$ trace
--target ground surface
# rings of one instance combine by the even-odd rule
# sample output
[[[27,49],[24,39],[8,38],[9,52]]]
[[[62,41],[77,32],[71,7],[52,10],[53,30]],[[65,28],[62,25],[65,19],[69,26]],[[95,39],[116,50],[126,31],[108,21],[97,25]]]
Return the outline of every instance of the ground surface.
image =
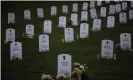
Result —
[[[2,80],[39,80],[42,73],[40,72],[48,71],[51,75],[56,75],[57,65],[57,55],[63,53],[67,53],[72,55],[73,61],[74,62],[76,61],[81,63],[85,63],[87,64],[89,68],[88,73],[90,80],[131,80],[131,79],[133,75],[133,53],[125,52],[120,52],[115,49],[114,48],[114,53],[118,54],[117,55],[117,59],[116,61],[112,60],[97,60],[97,56],[100,52],[101,46],[101,40],[105,39],[109,39],[113,40],[115,44],[119,43],[119,37],[120,33],[124,32],[128,32],[132,34],[132,38],[133,36],[133,21],[128,21],[128,23],[123,25],[124,24],[119,24],[118,17],[118,13],[116,16],[116,24],[114,28],[112,29],[107,29],[106,26],[106,19],[102,19],[102,30],[99,32],[92,32],[90,31],[88,39],[82,40],[76,39],[76,34],[79,33],[79,26],[74,30],[75,40],[75,42],[70,44],[62,44],[61,41],[62,37],[63,38],[64,34],[62,29],[57,28],[58,22],[58,17],[63,15],[69,17],[72,12],[72,4],[76,2],[52,2],[54,1],[48,2],[31,2],[25,1],[27,2],[23,2],[19,1],[21,2],[2,2],[2,16],[1,14],[2,18],[1,17],[2,23],[1,28],[2,28],[1,32],[2,40],[1,39],[2,49],[1,55],[2,63]],[[10,52],[9,44],[4,44],[5,32],[6,28],[14,28],[16,31],[16,41],[22,41],[22,46],[23,44],[23,60],[21,61],[11,61],[9,60]],[[50,52],[44,53],[39,53],[38,50],[38,38],[39,34],[41,34],[43,30],[43,24],[44,20],[49,20],[47,19],[52,20],[53,25],[52,28],[52,35],[50,35]],[[25,30],[25,25],[28,24],[33,24],[35,27],[35,33],[36,35],[34,40],[27,40],[23,41],[22,40],[21,36],[22,34]],[[16,16],[16,23],[12,25],[13,24],[7,24],[7,16],[9,12],[14,12]],[[50,7],[54,5],[58,7],[57,17],[51,17],[50,14]],[[32,18],[29,22],[28,20],[24,20],[24,10],[27,9],[31,10],[31,16]],[[42,20],[37,18],[37,8],[43,8],[44,10],[44,17]],[[69,6],[69,11],[68,15],[63,14],[61,10],[62,10],[62,5],[64,5],[65,4]],[[78,13],[80,18],[80,14],[82,7],[82,3],[84,2],[77,2],[75,3],[79,3],[79,9]],[[90,13],[89,15],[89,19],[88,23],[90,27],[91,30],[92,27],[92,21],[93,21],[90,17]],[[100,12],[99,8],[97,8],[98,13]],[[103,6],[107,6],[109,5],[105,5]]]

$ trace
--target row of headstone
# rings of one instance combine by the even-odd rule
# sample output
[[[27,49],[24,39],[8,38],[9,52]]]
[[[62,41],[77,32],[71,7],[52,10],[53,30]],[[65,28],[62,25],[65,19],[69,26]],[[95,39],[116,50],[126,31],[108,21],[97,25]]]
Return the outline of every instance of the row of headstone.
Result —
[[[113,53],[114,45],[112,40],[102,40],[101,47],[101,58],[105,58],[110,59],[114,58],[113,55],[114,57]],[[15,41],[11,43],[10,46],[10,60],[12,60],[18,58],[18,59],[22,59],[22,43],[19,42],[15,42]],[[131,50],[131,34],[129,33],[123,33],[121,34],[120,35],[120,48],[123,50]],[[39,35],[39,52],[44,52],[49,51],[49,35],[43,34],[41,35]],[[74,40],[72,36],[73,36],[73,29],[71,28],[66,28],[65,31],[65,42],[70,42]],[[88,25],[86,23],[82,23],[84,24],[81,24],[80,30],[81,34],[80,33],[80,38],[84,38],[88,37],[88,34],[87,29],[84,28],[88,28]],[[87,31],[82,30],[84,29]]]
[[[102,49],[101,47],[101,58],[114,59],[112,58],[116,59],[116,55],[115,57],[113,49],[114,49],[114,44],[112,40],[102,40],[101,45]],[[132,50],[131,45],[132,44],[131,41],[131,34],[129,33],[124,33],[120,34],[120,47],[122,50],[126,50],[131,51]]]
[[[78,14],[74,13],[72,13],[71,16],[71,18],[73,26],[77,26],[78,24]],[[8,16],[8,23],[10,24],[11,23],[15,23],[15,14],[13,13],[9,13]],[[87,21],[88,19],[88,12],[86,11],[82,11],[81,14],[81,21]],[[122,21],[124,21],[126,22],[127,20],[126,21],[127,17],[127,16],[125,12],[121,12],[119,15],[120,20],[119,18],[121,24]],[[91,9],[91,18],[94,18],[92,19],[97,18],[96,10],[95,9]],[[106,17],[106,8],[105,7],[101,7],[101,17]],[[133,18],[133,10],[129,10],[129,20],[132,20]],[[65,22],[62,24],[66,24],[66,17],[62,17],[62,18],[63,19],[59,18],[59,22],[61,21]],[[25,19],[30,19],[30,17],[26,16],[25,15]],[[40,17],[42,16],[44,15],[40,15]]]
[[[10,43],[10,60],[14,60],[17,59],[21,60],[22,58],[22,43],[20,42],[16,42],[14,41]],[[49,35],[43,34],[41,35],[39,35],[39,52],[45,52],[49,51]],[[10,36],[9,35],[9,37],[10,37]]]
[[[71,72],[72,68],[71,70],[72,66],[72,59],[71,55],[67,54],[61,54],[59,55],[58,56],[58,65],[57,72],[58,70],[57,74],[62,74],[71,75]],[[101,43],[101,58],[110,59],[115,59],[116,61],[116,55],[114,53],[114,44],[112,40],[102,40]],[[127,49],[131,49],[131,34],[127,33],[124,33],[120,34],[120,46],[123,50]]]
[[[52,21],[51,20],[46,20],[44,21],[44,30],[43,31],[44,33],[51,34],[52,33]],[[28,38],[33,38],[34,35],[34,25],[31,24],[28,24],[26,25],[26,34],[27,34]],[[93,31],[100,31],[101,30],[101,19],[95,19],[93,20],[93,28],[92,29]],[[15,30],[12,30],[12,29],[7,29],[6,33],[8,33],[8,34],[6,34],[6,37],[10,38],[10,39],[8,39],[6,38],[6,42],[8,42],[8,40],[10,41],[15,41],[15,35],[13,35],[13,34],[15,34]],[[107,28],[113,28],[115,26],[115,17],[114,16],[108,16],[108,18],[107,18]],[[66,28],[66,17],[65,16],[61,16],[59,17],[59,27],[61,27],[61,28]],[[77,20],[77,14],[75,13],[71,15],[72,16],[71,18],[73,22],[73,25],[77,25],[79,23],[77,22],[78,20]],[[126,23],[127,22],[126,17],[123,15],[127,13],[120,13],[120,21],[121,23]],[[87,23],[86,24],[81,24],[81,26],[84,25],[86,26],[86,25],[89,25]],[[8,37],[10,33],[10,37]],[[12,36],[14,36],[13,38]],[[12,37],[11,39],[10,37]],[[83,20],[82,18],[81,19]],[[71,28],[70,31],[71,31]],[[12,32],[12,35],[11,35]],[[122,16],[122,17],[121,16]],[[123,16],[124,16],[124,17]],[[132,19],[132,18],[131,18]],[[85,29],[84,29],[85,30]],[[87,31],[88,32],[88,31]],[[14,32],[14,33],[13,32]]]
[[[127,10],[128,4],[127,2],[122,2],[122,4],[118,3],[114,5],[110,5],[109,8],[109,14],[113,14],[121,12],[123,10]],[[97,16],[95,6],[95,1],[90,1],[90,8],[93,8],[91,9],[90,9],[91,15],[92,20],[93,18],[97,18]],[[9,13],[8,16],[8,24],[12,23],[13,25],[15,22],[15,14],[13,13]],[[31,20],[31,14],[30,10],[24,10],[24,19]],[[39,18],[43,18],[44,17],[43,8],[37,8],[37,15]],[[53,16],[57,15],[57,7],[55,6],[51,6],[51,16]],[[105,17],[106,15],[106,11],[107,11],[106,7],[101,7],[101,17]],[[78,4],[76,3],[73,4],[72,12],[78,12]],[[67,14],[68,12],[68,6],[67,5],[63,5],[62,8],[62,12]],[[82,10],[88,10],[88,8],[89,4],[86,2],[84,2],[83,5]],[[102,2],[103,1],[97,1],[97,6],[101,6]],[[131,0],[131,9],[133,7],[133,3]],[[108,4],[108,1],[107,2]]]
[[[45,20],[44,23],[44,28],[43,32],[46,33],[51,34],[52,32],[52,21],[50,20]],[[6,39],[6,43],[9,41],[15,41],[15,30],[11,29],[7,29],[6,33],[9,33],[5,35],[7,36],[5,37],[7,37]],[[29,24],[27,25],[26,26],[26,33],[28,37],[29,38],[33,38],[34,34],[34,25],[30,24]],[[93,22],[93,31],[100,31],[101,29],[101,20],[99,19],[94,19]],[[113,16],[108,16],[107,19],[107,28],[113,28],[115,25],[115,17]],[[119,15],[120,24],[121,23],[127,23],[127,16],[125,12],[121,12]],[[66,17],[64,16],[60,16],[59,19],[59,27],[66,28]],[[77,15],[78,14],[74,13],[72,14],[71,15],[71,19],[74,26],[78,25]],[[81,20],[86,21],[87,19],[86,17],[87,13],[86,11],[82,11],[81,13],[83,17],[81,17]],[[133,17],[133,10],[130,10],[129,12],[130,16],[129,14],[129,19],[131,19],[132,21]],[[11,37],[8,37],[9,36]]]
[[[76,13],[72,13],[71,16],[72,24],[73,26],[77,26],[78,24],[78,14]],[[8,16],[8,24],[12,23],[13,25],[15,22],[15,14],[13,13],[9,13]],[[81,21],[88,21],[88,12],[86,11],[82,11],[81,14]],[[95,8],[91,9],[90,10],[90,14],[92,19],[98,18],[97,17],[97,13]],[[127,16],[125,12],[123,12],[119,14],[120,22],[120,23],[124,20],[126,23],[126,16]],[[24,12],[25,16],[24,14],[24,19],[26,19],[30,20],[31,18],[30,11],[29,10],[25,10]],[[100,14],[101,17],[106,17],[107,13],[106,15],[106,7],[101,7]],[[38,17],[41,18],[45,17],[44,16],[43,13],[43,9],[41,8],[36,9],[39,10],[37,11],[41,13],[38,13]],[[133,10],[129,10],[129,20],[132,20],[133,18]],[[115,12],[114,11],[116,10],[111,10],[110,9],[109,14],[114,14]],[[55,13],[52,12],[51,14],[53,15]],[[120,12],[120,10],[117,10],[117,12]]]

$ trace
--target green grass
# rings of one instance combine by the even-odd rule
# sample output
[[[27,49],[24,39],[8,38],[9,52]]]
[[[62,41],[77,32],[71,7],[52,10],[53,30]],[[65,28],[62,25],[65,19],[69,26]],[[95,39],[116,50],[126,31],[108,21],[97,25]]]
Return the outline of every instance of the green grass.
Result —
[[[63,53],[67,53],[72,55],[72,58],[73,62],[78,62],[87,64],[89,68],[88,73],[90,80],[131,80],[131,79],[133,75],[133,53],[127,52],[120,52],[115,49],[114,50],[114,51],[117,55],[117,59],[116,61],[112,60],[97,60],[97,54],[99,54],[101,50],[101,40],[106,39],[110,39],[114,41],[114,45],[118,43],[119,43],[119,37],[120,33],[124,32],[128,32],[132,34],[133,36],[133,21],[128,21],[128,23],[126,24],[119,24],[118,18],[118,14],[116,14],[116,19],[115,23],[116,23],[115,27],[112,29],[107,29],[106,26],[106,19],[102,19],[102,30],[98,32],[89,32],[89,38],[84,40],[80,39],[76,39],[76,35],[79,34],[79,25],[78,27],[74,29],[74,33],[75,39],[74,43],[69,44],[65,44],[61,43],[61,39],[63,38],[64,34],[63,29],[61,29],[57,28],[58,24],[58,17],[63,15],[69,17],[72,12],[72,5],[75,1],[69,2],[55,2],[53,1],[49,2],[45,2],[39,1],[37,2],[2,2],[2,10],[1,21],[2,19],[1,32],[2,56],[1,55],[2,61],[2,80],[12,79],[17,80],[36,80],[40,79],[42,72],[47,71],[52,75],[56,75],[57,71],[57,55]],[[23,50],[23,60],[21,61],[11,61],[9,60],[10,52],[9,44],[4,44],[5,32],[6,28],[14,28],[16,31],[16,41],[22,41],[21,38],[22,33],[25,31],[25,25],[28,24],[33,24],[35,27],[35,34],[41,34],[43,31],[43,24],[44,20],[52,20],[52,35],[50,35],[50,52],[44,52],[40,53],[38,50],[39,47],[38,40],[39,35],[36,35],[34,40],[26,40],[22,42]],[[7,23],[7,14],[10,12],[14,12],[16,16],[16,23],[12,25]],[[24,20],[24,16],[23,14],[25,9],[30,9],[31,11],[31,19],[30,21],[26,20]],[[56,5],[58,10],[57,14],[59,15],[52,17],[50,15],[50,7]],[[43,8],[44,10],[44,18],[40,20],[37,16],[37,8]],[[62,5],[66,5],[64,4],[68,5],[69,13],[66,15],[62,13]],[[79,5],[79,9],[78,13],[79,19],[81,14],[82,4],[84,2],[75,2],[80,4]],[[92,28],[93,20],[89,17],[88,16],[89,20],[87,23],[89,24],[90,29]],[[97,12],[99,13],[99,8],[97,8]],[[87,15],[90,15],[90,13],[88,9],[89,14]],[[104,5],[107,6],[109,5]]]

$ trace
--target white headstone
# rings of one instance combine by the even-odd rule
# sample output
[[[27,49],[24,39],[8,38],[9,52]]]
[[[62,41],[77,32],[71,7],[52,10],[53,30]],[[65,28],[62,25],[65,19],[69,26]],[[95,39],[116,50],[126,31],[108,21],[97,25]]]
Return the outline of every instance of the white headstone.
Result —
[[[125,12],[121,12],[120,14],[119,12],[119,19],[120,23],[127,23],[127,14]]]
[[[99,19],[94,19],[93,22],[93,31],[100,31],[101,29],[101,20]]]
[[[122,2],[122,10],[127,10],[127,2]]]
[[[64,28],[66,28],[66,17],[64,16],[60,16],[59,19],[59,27]]]
[[[107,21],[107,28],[113,28],[115,25],[115,17],[113,16],[108,16]]]
[[[90,14],[92,19],[97,18],[97,13],[95,8],[91,8],[93,9],[90,9]]]
[[[43,8],[37,8],[37,15],[39,18],[43,18],[44,16],[43,12]]]
[[[85,23],[81,23],[80,26],[80,38],[88,38],[89,35],[88,34],[89,28],[89,24]]]
[[[10,45],[10,60],[13,60],[17,58],[18,59],[22,60],[22,43],[18,42],[12,42]]]
[[[15,22],[15,14],[13,13],[8,13],[8,24],[12,23],[13,25]]]
[[[112,40],[102,40],[102,43],[101,48],[102,46],[101,53],[101,58],[113,59],[113,45],[114,47],[113,42]]]
[[[85,2],[83,4],[82,10],[88,10],[88,4],[89,3]]]
[[[27,37],[32,39],[34,35],[34,25],[30,24],[27,24],[26,27],[26,31]]]
[[[95,8],[95,1],[90,1],[90,8]]]
[[[115,5],[110,5],[109,8],[109,14],[115,14],[116,9],[115,11]]]
[[[73,4],[72,12],[78,12],[78,4],[76,3]]]
[[[39,35],[39,52],[45,52],[49,51],[49,35],[43,34],[41,35]]]
[[[124,33],[120,34],[120,46],[122,50],[127,50],[131,49],[131,34],[129,33]]]
[[[81,14],[81,21],[88,21],[88,12],[86,11],[82,11]]]
[[[72,59],[71,55],[67,54],[62,54],[58,55],[58,70],[57,74],[60,74],[71,75],[72,67]]]
[[[67,5],[63,5],[62,8],[62,12],[66,14],[68,13],[68,6]]]
[[[121,4],[119,3],[117,4],[116,5],[116,13],[122,12],[121,11]]]
[[[97,6],[99,6],[97,7],[102,6],[102,1],[97,1]]]
[[[11,42],[15,42],[15,29],[9,28],[7,29],[6,30],[6,40],[5,41],[6,43],[10,41]]]
[[[73,28],[65,28],[64,30],[65,34],[64,32],[65,40],[65,42],[73,42],[74,40],[74,33]]]
[[[101,17],[106,17],[106,7],[101,7],[100,13]]]
[[[78,24],[78,14],[76,13],[72,13],[71,16],[72,24],[73,26],[77,26]]]
[[[133,8],[133,1],[131,1],[130,7]]]
[[[129,20],[133,20],[133,10],[129,10]]]
[[[44,28],[43,32],[46,33],[51,34],[52,32],[52,21],[50,20],[45,20],[44,23]]]
[[[31,20],[31,15],[30,10],[24,10],[24,19]]]
[[[51,6],[51,16],[56,16],[57,14],[57,7],[55,6]]]

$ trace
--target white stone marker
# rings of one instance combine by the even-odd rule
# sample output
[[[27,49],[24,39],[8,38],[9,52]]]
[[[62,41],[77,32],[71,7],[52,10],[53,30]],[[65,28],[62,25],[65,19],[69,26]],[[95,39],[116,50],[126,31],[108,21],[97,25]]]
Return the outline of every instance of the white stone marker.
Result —
[[[57,74],[60,74],[71,75],[72,69],[72,56],[68,54],[61,54],[59,55],[58,56],[58,63]]]
[[[30,24],[27,24],[26,27],[26,33],[28,38],[33,39],[34,37],[34,25]]]
[[[120,34],[120,46],[122,50],[130,50],[131,48],[131,34],[129,33],[124,33]]]
[[[10,45],[10,60],[19,59],[17,60],[22,60],[22,43],[20,42],[12,42]]]
[[[44,23],[44,28],[43,32],[46,33],[51,34],[52,32],[52,21],[50,20],[45,20]]]
[[[88,21],[88,12],[86,11],[82,11],[81,14],[81,21]]]
[[[43,8],[37,8],[37,14],[38,18],[43,18],[44,17]]]
[[[59,19],[59,27],[62,28],[66,28],[66,17],[64,16],[60,16]]]
[[[55,6],[51,6],[51,16],[56,16],[57,14],[57,7]]]
[[[113,16],[108,16],[107,21],[107,28],[113,28],[115,25],[115,17]]]
[[[30,10],[24,10],[24,19],[29,20],[31,20],[31,14]]]
[[[113,51],[113,46],[114,48],[113,41],[111,40],[102,40],[102,43],[101,48],[102,46],[101,51],[101,58],[112,59],[114,58]]]
[[[6,30],[6,36],[5,43],[11,42],[15,42],[15,29],[9,28],[7,29]]]
[[[15,13],[8,13],[8,24],[12,23],[13,25],[15,22]]]
[[[41,35],[39,35],[39,52],[45,52],[49,51],[49,35],[43,34]]]

